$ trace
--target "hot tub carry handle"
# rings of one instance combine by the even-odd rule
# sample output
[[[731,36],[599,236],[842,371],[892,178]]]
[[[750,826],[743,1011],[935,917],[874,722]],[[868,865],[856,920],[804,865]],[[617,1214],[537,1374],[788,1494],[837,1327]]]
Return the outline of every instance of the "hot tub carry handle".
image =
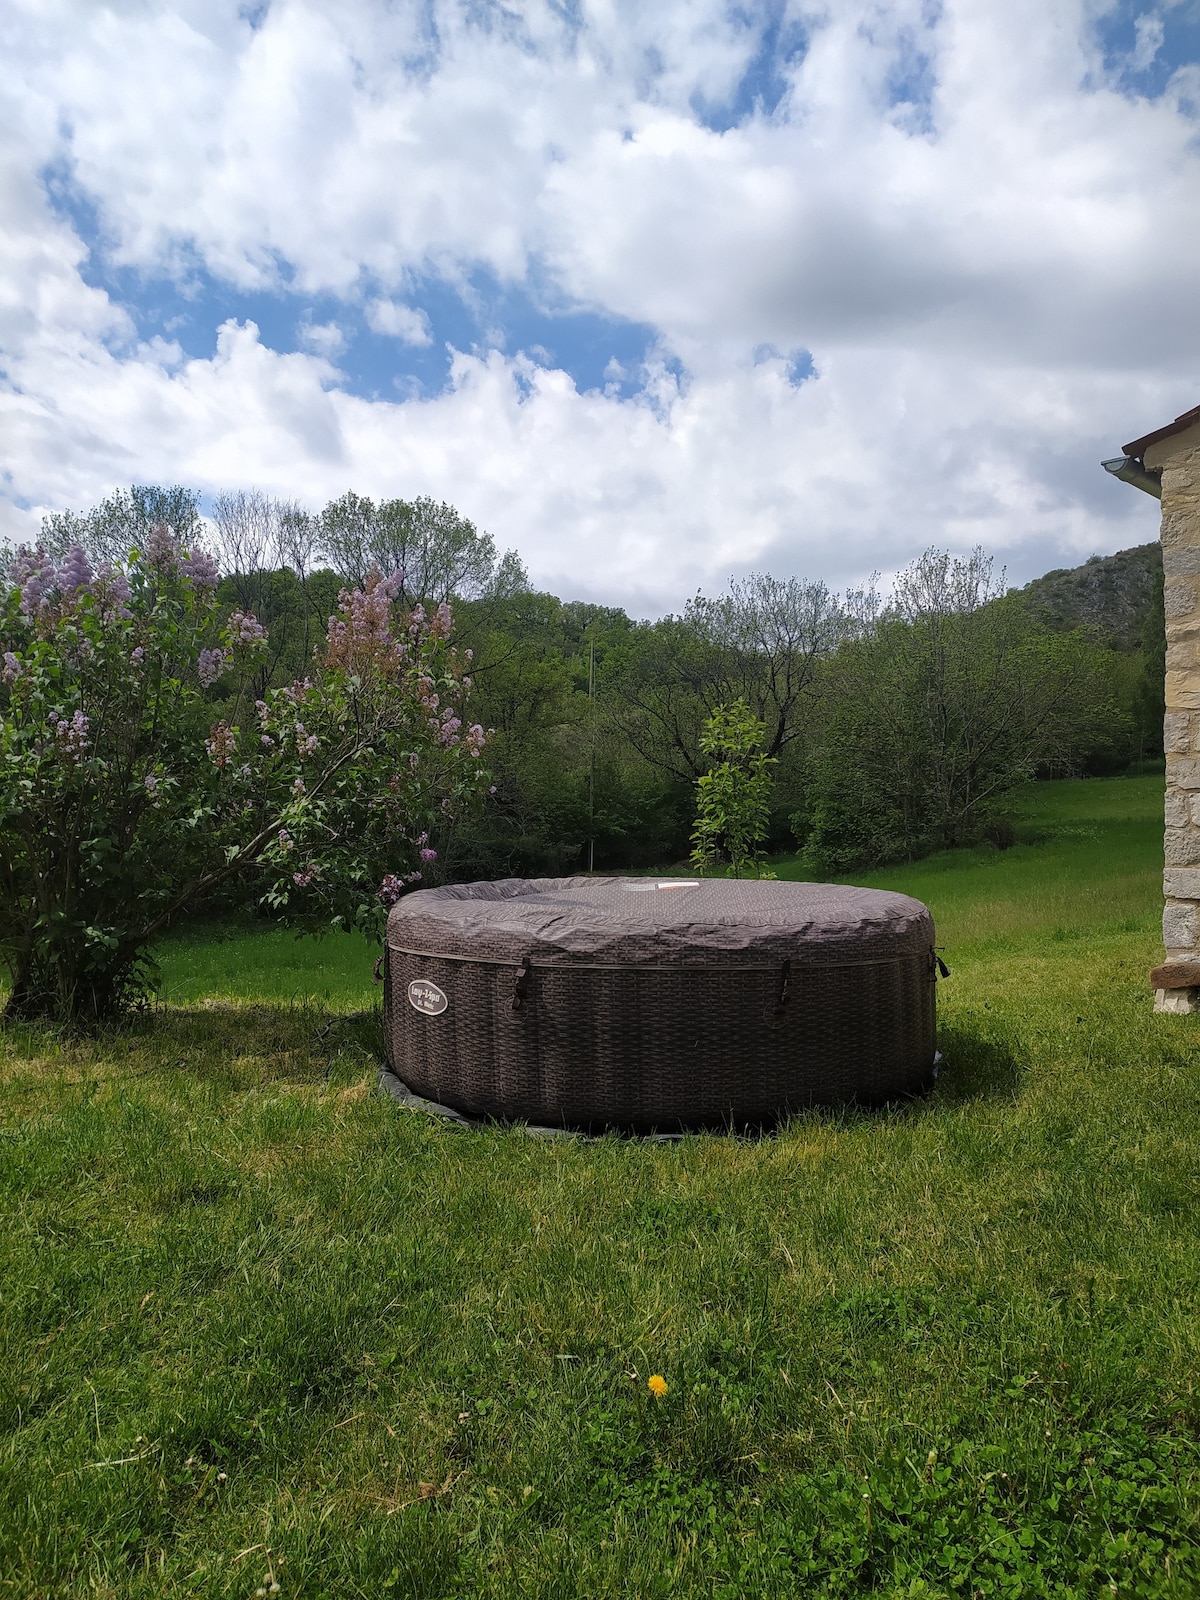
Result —
[[[510,1010],[517,1012],[521,1010],[526,996],[531,969],[530,957],[526,956],[521,959],[514,984]]]
[[[790,998],[791,960],[784,960],[780,968],[777,994],[772,1016],[772,1020],[776,1023],[782,1021]]]
[[[948,966],[934,948],[930,948],[930,972],[935,982],[939,974],[944,979],[951,977],[951,972]]]

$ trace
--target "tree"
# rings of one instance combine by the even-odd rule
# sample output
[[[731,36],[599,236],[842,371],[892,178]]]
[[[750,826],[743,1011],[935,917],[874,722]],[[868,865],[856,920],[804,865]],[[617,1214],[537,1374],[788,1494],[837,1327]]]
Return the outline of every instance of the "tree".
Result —
[[[118,490],[92,509],[82,514],[68,511],[49,514],[43,518],[40,548],[59,561],[74,546],[79,544],[93,563],[120,563],[133,546],[144,546],[153,528],[161,524],[186,548],[200,541],[201,523],[196,492],[178,485],[172,487],[135,485],[128,491]]]
[[[293,500],[281,500],[256,490],[221,493],[214,498],[212,522],[218,549],[226,574],[237,577],[289,568],[302,581],[312,570],[319,537],[319,521]]]
[[[1123,733],[1106,652],[1077,634],[1053,634],[992,576],[992,560],[979,551],[964,560],[931,549],[899,577],[890,602],[870,635],[844,645],[827,668],[830,713],[811,757],[807,844],[824,867],[843,870],[970,843],[1001,817],[1013,789],[1039,773],[1070,773],[1086,750]]]
[[[492,597],[456,606],[456,642],[469,651],[473,698],[481,718],[493,731],[488,757],[495,791],[490,805],[456,833],[453,843],[455,867],[468,876],[556,875],[571,868],[586,838],[586,699],[577,692],[561,603],[552,595],[527,591],[504,597]]]
[[[486,736],[480,725],[465,726],[463,670],[452,645],[450,608],[402,607],[398,581],[368,572],[363,589],[344,591],[308,676],[254,698],[247,688],[269,640],[258,618],[235,609],[222,624],[215,603],[217,564],[197,546],[186,547],[161,523],[122,562],[95,570],[78,544],[57,565],[44,550],[19,552],[0,604],[0,952],[13,980],[8,1009],[18,1015],[98,1021],[144,994],[153,982],[152,942],[174,916],[231,878],[240,878],[301,928],[353,926],[378,934],[388,906],[438,858],[437,835],[486,780],[479,759]],[[221,704],[215,695],[228,682],[235,687]]]
[[[706,767],[700,732],[719,707],[742,699],[766,728],[766,755],[775,760],[800,738],[819,665],[847,638],[860,631],[854,608],[864,597],[839,598],[820,583],[755,574],[731,584],[727,594],[714,600],[697,595],[679,615],[641,626],[603,680],[606,703],[623,734],[646,761],[692,783]]]
[[[719,707],[705,724],[701,737],[701,750],[713,761],[708,771],[697,779],[697,814],[693,834],[692,867],[704,874],[727,862],[729,876],[773,877],[764,867],[761,846],[766,837],[773,759],[761,750],[767,726],[755,717],[743,699],[726,706]]]
[[[1154,571],[1151,588],[1151,597],[1142,631],[1137,662],[1137,673],[1130,698],[1137,760],[1140,768],[1146,757],[1162,757],[1165,699],[1166,646],[1164,588],[1161,571]]]
[[[317,520],[294,501],[280,500],[256,490],[220,494],[214,498],[212,524],[224,574],[217,592],[218,606],[252,612],[267,629],[269,644],[254,663],[253,697],[261,697],[269,686],[306,673],[316,645],[336,604],[341,581],[327,569],[314,571],[319,528]]]
[[[424,496],[412,501],[391,498],[377,503],[350,491],[326,506],[319,519],[319,547],[339,575],[353,583],[361,583],[370,568],[402,574],[404,598],[438,604],[454,598],[472,599],[491,594],[507,594],[528,587],[527,578],[514,550],[498,557],[492,536],[480,531],[450,505]]]

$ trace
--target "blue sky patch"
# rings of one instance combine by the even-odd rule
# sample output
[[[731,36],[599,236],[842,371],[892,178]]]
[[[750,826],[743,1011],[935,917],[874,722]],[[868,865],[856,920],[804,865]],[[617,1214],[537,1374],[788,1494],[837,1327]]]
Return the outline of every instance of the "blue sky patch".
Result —
[[[768,360],[781,360],[785,362],[788,380],[793,387],[799,387],[802,383],[816,375],[815,363],[811,352],[802,348],[784,352],[774,345],[764,344],[756,347],[753,353],[754,364],[758,365]]]
[[[691,99],[691,109],[701,123],[715,132],[724,132],[741,124],[756,114],[772,116],[789,89],[786,67],[806,53],[808,34],[798,21],[785,19],[786,6],[779,0],[769,0],[765,22],[738,10],[733,15],[747,30],[759,32],[758,45],[731,97],[724,103],[707,102],[698,92]]]
[[[1112,11],[1096,19],[1096,32],[1104,54],[1105,71],[1129,94],[1155,99],[1163,94],[1172,75],[1182,67],[1200,62],[1200,2],[1187,0],[1180,4],[1159,6],[1121,0]]]
[[[162,338],[177,343],[187,358],[210,359],[215,352],[218,330],[229,319],[257,324],[262,344],[282,354],[299,351],[325,356],[343,375],[337,386],[362,398],[391,400],[434,397],[447,386],[452,351],[500,350],[510,356],[523,352],[544,367],[565,370],[581,392],[596,388],[624,398],[641,388],[643,366],[657,347],[658,335],[653,327],[557,303],[549,286],[528,288],[502,283],[486,269],[475,269],[459,286],[433,274],[412,281],[401,294],[366,286],[353,302],[330,294],[305,294],[286,286],[293,273],[287,262],[277,263],[283,289],[247,292],[211,274],[198,256],[180,250],[175,275],[153,274],[114,262],[104,240],[97,209],[61,164],[42,175],[54,209],[70,223],[89,251],[80,273],[89,285],[102,290],[131,317],[140,339]],[[406,330],[415,337],[405,338],[384,329]]]
[[[936,61],[931,54],[920,47],[914,34],[907,30],[900,36],[898,49],[886,82],[886,88],[889,104],[900,112],[906,131],[928,135],[934,132],[933,103],[937,86]]]

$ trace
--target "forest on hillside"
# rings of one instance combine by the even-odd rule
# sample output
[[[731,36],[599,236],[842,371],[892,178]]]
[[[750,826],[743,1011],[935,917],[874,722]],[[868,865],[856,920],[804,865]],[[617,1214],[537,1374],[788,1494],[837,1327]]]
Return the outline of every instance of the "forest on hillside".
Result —
[[[451,606],[454,644],[470,656],[470,716],[492,731],[485,751],[493,793],[439,839],[441,873],[456,878],[544,875],[667,864],[686,857],[699,777],[708,765],[699,736],[716,709],[742,699],[758,718],[773,780],[769,850],[805,849],[815,871],[848,871],[989,838],[1002,847],[1013,837],[1007,809],[1014,787],[1030,778],[1143,771],[1161,756],[1163,638],[1161,568],[1154,546],[1091,562],[1012,592],[983,551],[961,559],[930,549],[882,596],[875,588],[835,595],[818,579],[751,574],[658,620],[635,620],[619,608],[563,599],[532,589],[516,552],[504,552],[453,507],[427,499],[379,501],[347,493],[316,514],[255,492],[218,496],[206,528],[195,495],[185,489],[135,487],[84,513],[59,513],[44,519],[42,545],[57,557],[79,543],[94,562],[119,559],[161,521],[182,538],[207,538],[221,561],[219,604],[256,617],[269,636],[258,670],[257,693],[302,677],[345,585],[359,583],[371,568],[400,573],[409,605]],[[225,689],[219,681],[207,689],[217,715]]]

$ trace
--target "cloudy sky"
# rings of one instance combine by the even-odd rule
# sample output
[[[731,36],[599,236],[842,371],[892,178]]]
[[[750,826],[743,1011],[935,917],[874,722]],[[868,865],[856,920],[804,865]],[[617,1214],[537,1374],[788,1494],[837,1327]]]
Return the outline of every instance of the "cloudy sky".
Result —
[[[317,507],[341,491],[445,498],[523,557],[539,586],[655,613],[751,568],[847,583],[897,568],[927,545],[992,550],[1014,581],[1156,536],[1157,505],[1101,472],[1097,460],[1200,400],[1200,0],[1106,4],[1067,0],[740,0],[111,0],[0,0],[0,543],[31,537],[47,508],[81,508],[130,481],[264,489]]]

